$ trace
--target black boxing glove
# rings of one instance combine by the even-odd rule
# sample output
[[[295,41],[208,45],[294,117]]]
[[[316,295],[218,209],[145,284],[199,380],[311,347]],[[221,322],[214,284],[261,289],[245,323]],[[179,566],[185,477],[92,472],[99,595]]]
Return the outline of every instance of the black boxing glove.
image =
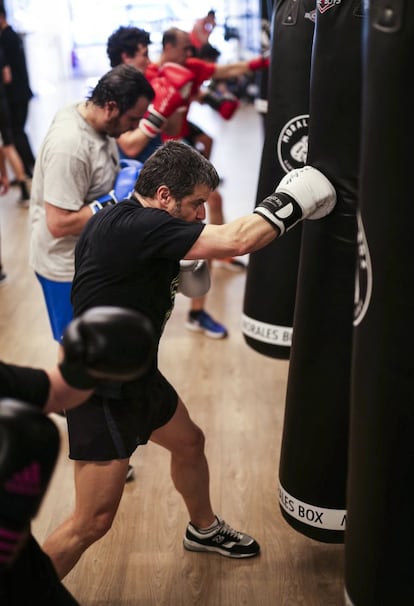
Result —
[[[48,486],[58,456],[60,440],[58,431],[53,422],[36,407],[18,400],[0,399],[0,571],[12,563],[29,536],[30,530],[30,522],[36,515]]]
[[[155,350],[155,337],[151,323],[144,315],[136,311],[119,307],[103,306],[90,309],[71,322],[64,333],[62,343],[65,357],[58,367],[65,381],[74,388],[81,389],[91,389],[104,381],[129,381],[143,375],[147,370],[153,358]]]

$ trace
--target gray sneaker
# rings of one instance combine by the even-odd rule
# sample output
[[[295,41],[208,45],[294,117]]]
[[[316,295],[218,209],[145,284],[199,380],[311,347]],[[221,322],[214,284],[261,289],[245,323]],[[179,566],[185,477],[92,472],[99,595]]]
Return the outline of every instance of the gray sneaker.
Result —
[[[233,529],[223,520],[217,516],[218,524],[214,529],[208,532],[199,531],[192,523],[188,524],[183,542],[186,549],[191,551],[204,552],[208,551],[215,552],[227,557],[236,558],[246,558],[258,555],[260,551],[260,545],[250,536]]]

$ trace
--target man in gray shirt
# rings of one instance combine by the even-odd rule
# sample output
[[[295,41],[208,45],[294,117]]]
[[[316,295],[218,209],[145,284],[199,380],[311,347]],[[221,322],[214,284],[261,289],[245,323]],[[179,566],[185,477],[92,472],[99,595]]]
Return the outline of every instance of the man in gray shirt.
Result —
[[[85,101],[65,107],[56,114],[36,159],[31,195],[30,212],[31,223],[30,264],[39,279],[45,298],[54,338],[59,343],[64,330],[73,317],[70,295],[71,286],[74,270],[74,249],[80,233],[89,219],[104,202],[94,204],[95,200],[111,191],[120,169],[119,160],[115,139],[125,132],[136,128],[154,95],[153,90],[143,75],[132,66],[120,65],[103,76]],[[109,203],[116,203],[116,197],[108,196]]]

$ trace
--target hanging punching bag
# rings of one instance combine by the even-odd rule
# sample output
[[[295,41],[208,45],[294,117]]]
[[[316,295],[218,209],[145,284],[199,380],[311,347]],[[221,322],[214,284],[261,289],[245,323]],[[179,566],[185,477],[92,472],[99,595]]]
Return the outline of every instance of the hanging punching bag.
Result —
[[[358,303],[356,310],[353,354],[347,504],[348,509],[345,551],[345,581],[348,604],[356,606],[390,606],[414,604],[413,548],[414,542],[411,489],[414,466],[414,292],[413,235],[414,213],[412,184],[414,124],[411,118],[414,102],[413,90],[408,84],[412,67],[414,48],[414,4],[407,0],[384,1],[370,0],[364,39],[364,82],[360,184],[360,248]]]
[[[268,110],[266,116],[265,136],[262,155],[256,202],[260,201],[273,191],[284,175],[293,168],[302,167],[306,161],[308,135],[310,66],[312,42],[314,30],[315,0],[279,0],[275,5],[272,23],[272,39],[269,78]],[[261,250],[251,254],[247,271],[242,321],[242,329],[246,342],[255,350],[270,357],[285,359],[289,358],[290,351],[301,235],[301,225]]]
[[[270,21],[273,11],[272,4],[272,0],[260,0],[260,17],[261,21],[260,32],[260,53],[264,56],[270,56],[271,40],[271,25]],[[257,71],[257,75],[259,86],[259,92],[254,102],[257,112],[263,116],[263,125],[265,128],[265,119],[268,109],[268,103],[269,69]]]
[[[279,474],[279,500],[282,514],[291,526],[303,534],[320,541],[336,543],[343,542],[346,517],[346,486],[350,377],[356,253],[356,211],[359,162],[362,10],[359,2],[351,1],[339,3],[319,0],[312,56],[308,163],[322,171],[337,189],[337,206],[330,216],[319,221],[305,222],[303,228],[291,356],[289,368]]]

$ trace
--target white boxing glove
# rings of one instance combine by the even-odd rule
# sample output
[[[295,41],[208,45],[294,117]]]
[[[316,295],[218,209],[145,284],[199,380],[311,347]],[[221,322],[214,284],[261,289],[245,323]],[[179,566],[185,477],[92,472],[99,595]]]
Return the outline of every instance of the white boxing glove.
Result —
[[[282,179],[274,192],[257,205],[254,211],[280,230],[280,236],[303,219],[319,219],[330,213],[336,204],[336,192],[329,180],[318,170],[311,166],[305,166],[299,169],[295,169],[286,174]]]
[[[188,297],[193,298],[204,296],[208,291],[210,287],[210,276],[208,264],[205,260],[180,260],[180,270],[177,293],[178,292]]]

